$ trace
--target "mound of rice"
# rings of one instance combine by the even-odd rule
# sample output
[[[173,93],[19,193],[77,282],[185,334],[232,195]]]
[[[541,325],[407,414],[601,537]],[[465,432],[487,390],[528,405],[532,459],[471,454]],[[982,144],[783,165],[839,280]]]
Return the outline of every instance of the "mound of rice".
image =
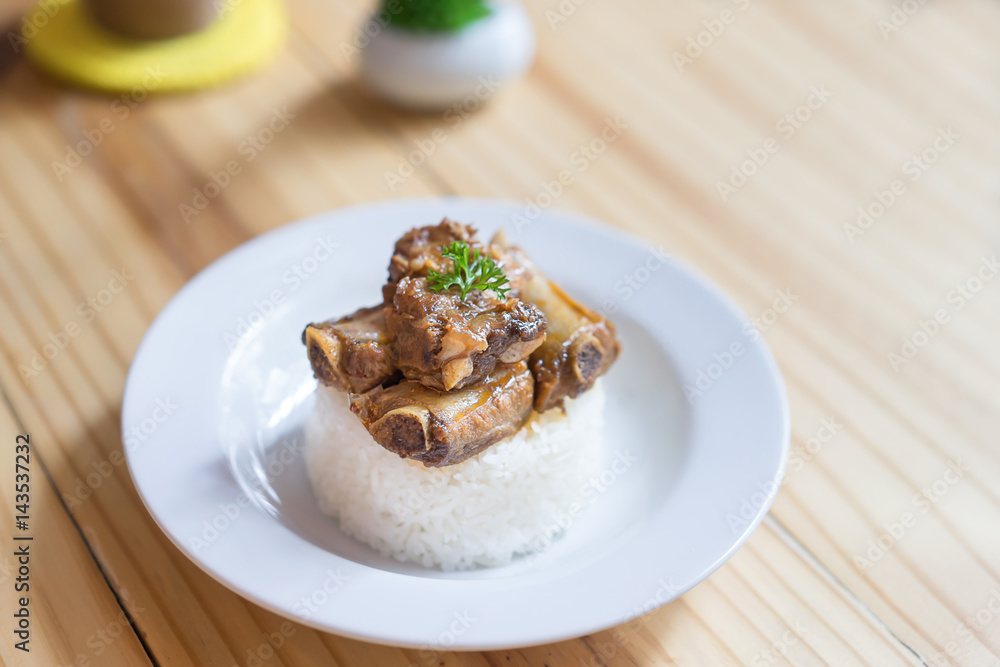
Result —
[[[321,510],[339,520],[342,531],[399,560],[448,570],[508,564],[515,555],[543,550],[562,529],[559,521],[581,500],[584,487],[600,473],[604,393],[599,381],[592,389],[566,403],[566,412],[555,409],[533,416],[519,432],[460,464],[435,469],[401,458],[376,443],[350,408],[346,394],[324,386],[318,387],[315,408],[306,428],[307,443],[305,453],[308,473]]]

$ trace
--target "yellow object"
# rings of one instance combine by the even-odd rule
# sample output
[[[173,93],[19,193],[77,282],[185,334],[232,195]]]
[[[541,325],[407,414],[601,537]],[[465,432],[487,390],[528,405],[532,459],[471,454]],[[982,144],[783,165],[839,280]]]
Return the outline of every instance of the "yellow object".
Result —
[[[81,0],[43,0],[35,11],[34,17],[48,17],[45,21],[25,22],[35,30],[30,36],[26,28],[23,35],[27,55],[40,67],[56,77],[75,84],[112,92],[174,92],[215,86],[253,70],[274,56],[283,42],[287,29],[287,17],[281,0],[222,0],[219,18],[211,25],[197,32],[166,40],[140,41],[124,38],[108,31],[93,20]]]

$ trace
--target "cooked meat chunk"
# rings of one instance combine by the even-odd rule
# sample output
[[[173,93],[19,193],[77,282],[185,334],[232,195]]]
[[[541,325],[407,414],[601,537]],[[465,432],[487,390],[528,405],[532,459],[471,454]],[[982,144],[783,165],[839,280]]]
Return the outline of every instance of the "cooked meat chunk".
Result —
[[[521,429],[534,410],[543,412],[589,389],[616,359],[620,348],[611,322],[577,302],[548,280],[519,248],[509,247],[501,231],[487,245],[475,239],[475,228],[445,219],[439,224],[410,230],[396,243],[381,304],[340,319],[308,325],[302,335],[314,373],[321,383],[349,393],[351,408],[378,444],[404,458],[412,459],[432,468],[460,463]],[[445,252],[447,245],[463,242]]]
[[[364,308],[339,320],[308,325],[303,333],[303,341],[307,347],[309,360],[315,375],[323,384],[347,392],[363,392],[383,383],[395,380],[399,376],[392,357],[386,323],[384,306],[376,306],[369,308]]]
[[[510,248],[507,240],[506,233],[502,229],[495,233],[488,248],[490,254],[503,269],[505,274],[509,281],[509,288],[508,297],[521,297],[526,286],[531,277],[531,270],[522,263],[519,258],[518,250]]]
[[[397,241],[389,266],[389,280],[382,290],[385,304],[391,304],[398,283],[404,276],[425,277],[429,270],[442,271],[450,265],[451,260],[442,257],[442,248],[456,241],[464,241],[473,249],[488,253],[503,269],[510,282],[508,296],[518,297],[526,280],[525,271],[504,248],[502,243],[496,243],[486,246],[476,238],[476,231],[474,227],[445,219],[437,225],[411,229]]]
[[[520,249],[510,247],[507,251],[514,256],[517,262],[525,267],[530,277],[526,284],[522,297],[545,313],[548,324],[546,339],[531,356],[528,362],[536,380],[534,409],[540,412],[562,405],[562,398],[576,396],[590,388],[598,377],[606,372],[618,355],[620,348],[613,325],[605,318],[574,300],[554,283],[545,278],[537,268]]]
[[[442,248],[456,241],[464,241],[473,249],[483,249],[483,244],[475,240],[475,228],[445,218],[439,225],[411,229],[396,242],[389,266],[389,279],[383,290],[385,304],[391,304],[398,282],[405,276],[425,277],[430,270],[442,271],[451,261],[442,257]]]
[[[529,362],[536,379],[535,409],[540,412],[561,405],[563,397],[574,397],[590,388],[598,377],[606,372],[619,353],[620,348],[613,326],[609,321],[578,303],[550,281],[542,278],[530,284],[526,296],[545,312],[550,324],[548,338],[532,355]]]
[[[450,390],[472,385],[488,375],[498,363],[514,363],[525,359],[545,340],[546,318],[538,308],[517,298],[499,299],[494,292],[474,290],[464,300],[453,290],[436,293],[430,290],[426,279],[407,276],[399,280],[390,305],[386,309],[386,319],[397,366],[407,379],[418,381],[430,388]]]
[[[426,466],[439,467],[461,462],[477,454],[496,442],[517,432],[530,416],[534,382],[525,362],[499,365],[482,381],[470,387],[444,392],[429,388],[416,381],[404,380],[392,387],[377,387],[365,393],[350,395],[351,407],[377,442],[400,457],[418,460]]]

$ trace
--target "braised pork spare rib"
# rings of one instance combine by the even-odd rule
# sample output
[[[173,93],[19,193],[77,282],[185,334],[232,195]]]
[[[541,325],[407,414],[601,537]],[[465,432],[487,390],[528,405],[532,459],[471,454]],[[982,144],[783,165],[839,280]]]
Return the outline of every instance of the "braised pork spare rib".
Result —
[[[360,310],[339,320],[308,325],[303,333],[303,342],[307,347],[308,356],[315,375],[323,384],[347,392],[364,392],[376,386],[388,383],[399,375],[390,346],[384,307],[380,305]]]
[[[426,279],[406,276],[399,281],[391,305],[385,309],[389,333],[394,342],[397,365],[407,379],[416,380],[430,387],[447,391],[475,384],[491,372],[498,362],[514,363],[525,359],[544,342],[547,323],[545,317],[536,306],[516,298],[499,299],[494,292],[473,291],[464,299],[452,292],[435,293],[430,289]]]
[[[520,430],[531,414],[562,406],[562,400],[588,390],[618,356],[619,346],[612,323],[574,300],[541,273],[522,250],[508,245],[500,233],[488,245],[479,240],[473,227],[445,219],[441,224],[411,229],[396,242],[380,304],[341,318],[308,325],[302,335],[313,371],[320,383],[348,393],[351,407],[378,444],[401,456],[434,468],[461,462]]]
[[[544,314],[548,323],[546,339],[530,357],[529,365],[536,380],[534,404],[535,410],[542,412],[561,405],[564,398],[572,398],[592,387],[597,378],[605,373],[621,351],[613,326],[607,319],[576,301],[553,282],[546,278],[522,250],[513,248],[509,252],[513,258],[524,266],[529,276],[522,293],[523,298],[539,308]]]
[[[500,440],[514,434],[527,421],[532,409],[534,380],[524,361],[513,364],[500,364],[479,383],[461,389],[445,392],[430,388],[416,381],[404,380],[387,388],[377,387],[367,393],[350,395],[351,407],[378,443],[402,457],[415,459],[427,466],[437,467],[461,462]]]

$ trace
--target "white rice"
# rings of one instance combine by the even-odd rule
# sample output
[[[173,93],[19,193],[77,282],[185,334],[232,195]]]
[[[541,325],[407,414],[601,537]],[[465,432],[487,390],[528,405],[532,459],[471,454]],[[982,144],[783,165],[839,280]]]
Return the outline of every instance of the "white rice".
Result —
[[[460,464],[435,469],[401,458],[376,443],[348,406],[347,394],[322,386],[317,389],[316,405],[306,428],[307,445],[305,453],[309,476],[322,512],[338,518],[342,531],[399,560],[448,570],[508,564],[514,556],[544,549],[561,530],[559,520],[577,503],[582,506],[581,494],[586,484],[600,473],[604,394],[599,381],[592,389],[566,404],[566,413],[554,408],[541,415],[536,412],[519,432]]]

